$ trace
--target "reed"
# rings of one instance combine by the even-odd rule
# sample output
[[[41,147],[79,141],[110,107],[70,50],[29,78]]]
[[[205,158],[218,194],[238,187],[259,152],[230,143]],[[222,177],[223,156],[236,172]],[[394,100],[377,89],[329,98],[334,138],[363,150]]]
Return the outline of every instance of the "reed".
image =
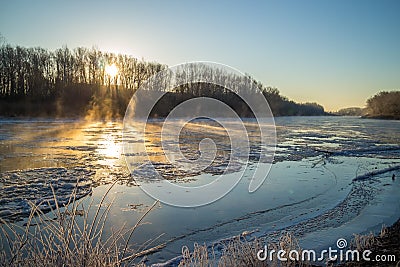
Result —
[[[264,249],[264,240],[255,238],[248,240],[245,235],[238,235],[238,236],[226,242],[224,242],[222,251],[219,257],[216,256],[213,247],[210,251],[207,246],[195,244],[192,252],[191,253],[187,247],[183,247],[182,252],[182,259],[179,265],[181,267],[206,267],[210,266],[227,267],[235,266],[242,267],[252,266],[256,267],[275,266],[311,266],[308,261],[295,261],[291,260],[285,261],[279,261],[276,257],[271,261],[260,261],[257,257],[257,252],[262,249]],[[286,251],[286,256],[292,250],[302,251],[296,238],[290,233],[283,233],[278,242],[272,242],[268,243],[268,250],[282,250]]]
[[[114,200],[106,202],[107,196],[112,188],[117,182],[116,180],[108,189],[97,206],[91,201],[86,209],[81,200],[76,200],[76,187],[72,193],[67,204],[60,206],[52,187],[55,206],[48,214],[41,211],[39,207],[41,203],[37,205],[31,203],[31,213],[24,224],[14,223],[0,219],[0,266],[123,266],[132,264],[135,259],[160,248],[160,246],[152,247],[143,247],[139,251],[132,249],[129,245],[134,232],[142,223],[145,216],[157,205],[157,201],[148,209],[133,227],[124,226],[113,230],[111,236],[104,236],[106,222]],[[89,216],[89,213],[94,213],[94,216]]]

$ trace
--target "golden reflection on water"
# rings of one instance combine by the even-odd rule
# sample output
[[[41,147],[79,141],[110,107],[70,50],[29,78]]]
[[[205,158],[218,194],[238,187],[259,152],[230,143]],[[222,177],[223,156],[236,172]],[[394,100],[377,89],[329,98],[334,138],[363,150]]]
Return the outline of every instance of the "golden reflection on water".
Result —
[[[145,140],[145,146],[148,157],[148,159],[152,162],[164,163],[168,163],[168,159],[165,155],[163,148],[161,144],[161,132],[163,124],[161,123],[147,123],[146,125],[144,138]]]
[[[81,121],[68,121],[62,122],[50,121],[34,122],[7,124],[2,125],[2,131],[11,137],[0,142],[0,172],[25,169],[55,167],[79,167],[101,165],[111,169],[115,165],[120,165],[122,150],[122,123],[116,123],[91,122]]]
[[[118,158],[121,156],[121,149],[122,151],[121,145],[118,145],[114,137],[109,135],[102,135],[99,142],[98,143],[102,148],[98,149],[98,152],[102,155],[109,159],[113,159]]]
[[[81,147],[85,145],[85,139],[82,133],[82,129],[86,126],[80,122],[59,123],[39,122],[29,122],[25,123],[8,124],[2,125],[3,129],[12,138],[3,140],[0,144],[0,154],[2,158],[0,162],[0,171],[21,170],[26,169],[48,167],[69,167],[74,159],[78,157],[81,152],[73,147]]]

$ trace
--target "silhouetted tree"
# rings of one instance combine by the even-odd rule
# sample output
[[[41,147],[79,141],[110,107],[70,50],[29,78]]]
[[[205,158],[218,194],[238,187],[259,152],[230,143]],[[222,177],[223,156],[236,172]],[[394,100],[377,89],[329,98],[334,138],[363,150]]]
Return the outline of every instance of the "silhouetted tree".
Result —
[[[392,91],[388,92],[383,90],[367,100],[367,110],[368,116],[395,118],[400,119],[400,91]]]
[[[0,109],[0,114],[11,115],[41,114],[44,109],[45,114],[81,115],[89,110],[96,110],[100,117],[106,113],[112,116],[122,116],[133,93],[149,78],[156,73],[168,67],[155,62],[148,62],[126,55],[102,52],[94,47],[90,49],[79,47],[72,50],[65,46],[52,52],[38,47],[34,48],[14,47],[3,42],[0,47],[0,98],[2,105]],[[175,78],[183,84],[167,95],[154,113],[160,116],[167,115],[170,110],[178,104],[188,99],[201,96],[213,97],[224,102],[230,106],[241,116],[252,116],[249,108],[236,94],[253,94],[261,91],[263,96],[267,99],[275,115],[325,115],[323,107],[314,103],[298,104],[280,95],[279,90],[273,87],[267,87],[247,74],[245,78],[241,76],[226,73],[224,69],[214,69],[205,64],[198,64],[185,69]],[[161,90],[169,87],[169,78],[162,81],[154,81],[150,90]],[[201,83],[192,83],[193,78],[201,79],[201,77],[212,77],[220,85]],[[106,65],[115,64],[118,69],[118,73],[112,77],[105,72]],[[20,105],[12,104],[17,101]],[[100,111],[107,108],[107,112]]]

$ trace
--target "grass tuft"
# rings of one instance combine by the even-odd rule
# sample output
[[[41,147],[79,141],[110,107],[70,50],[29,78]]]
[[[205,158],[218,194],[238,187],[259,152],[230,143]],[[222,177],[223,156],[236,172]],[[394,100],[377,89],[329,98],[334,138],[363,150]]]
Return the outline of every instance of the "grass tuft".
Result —
[[[55,207],[48,214],[40,210],[40,204],[31,203],[31,212],[24,225],[7,221],[0,218],[0,265],[9,267],[16,266],[124,266],[130,264],[136,259],[159,248],[159,246],[152,248],[144,248],[140,251],[136,251],[129,247],[130,240],[134,232],[141,224],[145,216],[157,205],[157,201],[148,209],[133,227],[122,227],[118,229],[112,229],[113,234],[108,237],[103,236],[104,229],[113,201],[106,203],[106,197],[117,181],[115,181],[103,196],[99,204],[95,207],[92,201],[86,209],[80,200],[76,200],[76,187],[71,195],[69,201],[61,207],[52,188]],[[94,212],[94,217],[88,215]]]
[[[181,267],[206,267],[210,266],[227,267],[234,266],[243,267],[252,266],[256,267],[273,266],[311,266],[309,262],[305,261],[294,261],[290,260],[286,261],[279,261],[275,256],[273,261],[260,261],[257,257],[257,252],[262,249],[264,249],[264,242],[260,239],[255,238],[248,241],[244,235],[240,235],[224,244],[220,257],[216,257],[214,249],[209,250],[206,245],[201,245],[195,244],[193,251],[191,254],[187,247],[183,247],[182,252],[182,259],[179,265]],[[282,250],[286,251],[286,256],[292,250],[296,250],[300,253],[302,252],[297,239],[290,233],[286,233],[281,236],[278,242],[272,242],[268,244],[268,251],[275,250],[275,251]]]

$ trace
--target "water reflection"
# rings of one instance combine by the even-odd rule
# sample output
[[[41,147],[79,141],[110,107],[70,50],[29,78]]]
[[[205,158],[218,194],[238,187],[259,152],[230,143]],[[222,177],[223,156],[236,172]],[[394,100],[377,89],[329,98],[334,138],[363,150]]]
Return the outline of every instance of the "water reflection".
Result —
[[[389,225],[394,215],[398,215],[399,199],[397,194],[400,178],[392,183],[391,178],[385,179],[384,175],[366,183],[364,187],[373,193],[370,202],[363,202],[350,182],[356,175],[400,164],[400,122],[394,121],[362,120],[353,118],[276,118],[278,142],[276,157],[270,176],[256,194],[247,194],[249,173],[234,191],[216,203],[202,208],[182,209],[161,205],[145,220],[152,223],[144,225],[135,235],[134,242],[140,244],[165,232],[159,242],[169,242],[167,248],[149,257],[154,262],[180,254],[181,246],[197,242],[210,242],[240,233],[244,230],[256,230],[265,233],[288,227],[305,236],[334,226],[341,230],[334,233],[348,233],[345,227],[353,222],[358,222],[357,229],[362,231],[383,221]],[[17,170],[25,171],[34,168],[40,168],[36,171],[20,173],[33,173],[44,182],[61,169],[50,171],[50,167],[63,167],[69,170],[68,174],[79,176],[93,171],[92,196],[85,199],[86,203],[99,200],[110,182],[118,179],[122,182],[112,190],[110,197],[117,197],[105,232],[111,233],[111,227],[119,227],[126,222],[132,226],[140,215],[138,211],[154,202],[136,186],[125,186],[134,184],[122,156],[122,122],[89,122],[74,120],[13,120],[1,119],[0,124],[0,173],[2,179],[17,180]],[[219,153],[213,167],[229,159],[229,141],[222,130],[215,125],[189,124],[181,133],[181,148],[187,157],[196,158],[198,151],[198,141],[205,137],[209,137],[216,141]],[[174,177],[182,177],[188,184],[194,184],[212,179],[212,172],[190,177],[197,180],[189,179],[184,173],[174,172],[164,166],[168,163],[162,151],[160,136],[161,123],[148,123],[145,141],[150,160],[159,164],[159,169]],[[250,123],[246,126],[256,144],[257,132]],[[259,147],[254,145],[250,156],[259,157]],[[132,146],[139,145],[142,140],[138,140],[132,131]],[[340,214],[340,218],[330,219],[331,214]],[[0,199],[5,199],[7,192],[2,190]],[[387,195],[391,195],[390,202],[383,204]],[[140,161],[146,155],[133,155]],[[23,198],[23,189],[18,196]],[[349,205],[337,206],[343,202]],[[400,177],[400,173],[396,172],[396,177]],[[349,192],[355,192],[352,198]],[[310,223],[301,225],[302,221]],[[315,222],[309,221],[315,217]]]

